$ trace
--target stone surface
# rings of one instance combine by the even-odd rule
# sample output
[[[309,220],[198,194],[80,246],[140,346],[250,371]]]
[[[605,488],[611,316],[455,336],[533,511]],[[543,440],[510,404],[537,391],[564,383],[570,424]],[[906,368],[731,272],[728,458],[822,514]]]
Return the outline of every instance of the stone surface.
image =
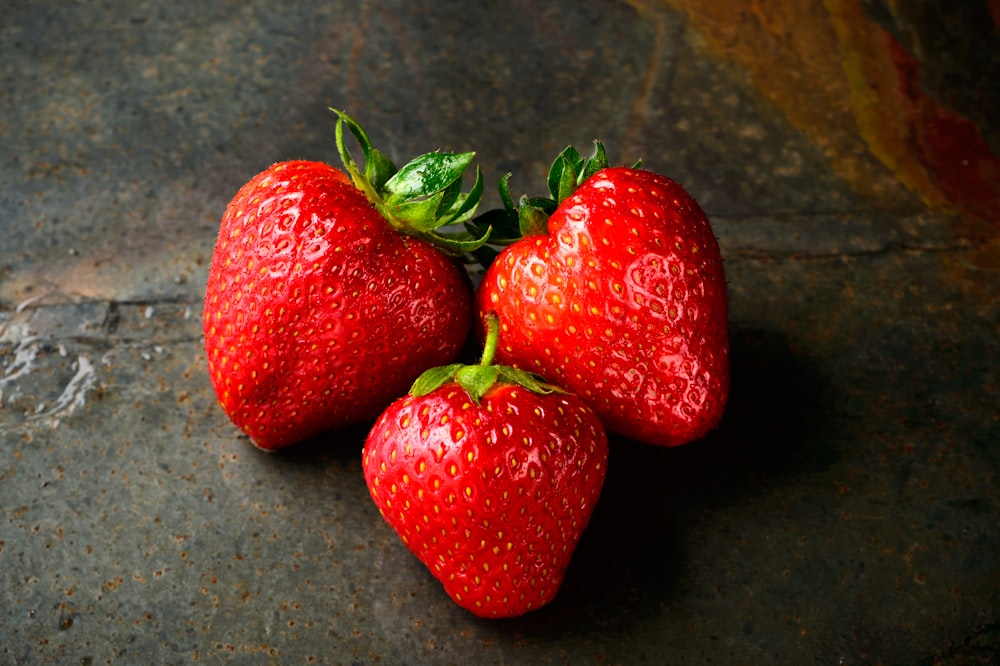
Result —
[[[549,3],[231,2],[202,2],[13,3],[0,24],[0,506],[0,662],[13,664],[248,663],[406,664],[645,663],[979,664],[1000,662],[1000,500],[996,497],[1000,464],[1000,246],[995,225],[930,208],[869,154],[875,199],[830,166],[830,153],[759,92],[754,76],[718,52],[682,10],[650,2]],[[328,105],[346,108],[398,161],[427,149],[475,149],[489,183],[511,170],[513,190],[538,193],[549,161],[563,146],[603,138],[614,161],[642,161],[683,183],[705,207],[719,235],[731,291],[733,394],[722,426],[701,442],[670,451],[614,440],[605,492],[556,602],[510,622],[480,621],[454,605],[382,521],[366,493],[359,460],[365,427],[332,433],[279,456],[258,452],[228,423],[210,391],[201,340],[201,298],[219,216],[238,185],[275,160],[297,157],[336,160]]]

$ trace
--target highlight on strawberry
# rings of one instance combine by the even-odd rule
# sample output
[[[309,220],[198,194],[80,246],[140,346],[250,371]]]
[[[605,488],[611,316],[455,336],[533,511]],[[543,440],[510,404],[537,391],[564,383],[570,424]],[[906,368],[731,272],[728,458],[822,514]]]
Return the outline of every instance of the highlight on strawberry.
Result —
[[[610,431],[646,443],[671,447],[700,439],[720,422],[729,393],[728,292],[719,245],[703,209],[677,182],[637,166],[610,168],[603,145],[597,140],[593,154],[585,158],[571,145],[554,160],[548,179],[549,197],[511,199],[507,174],[499,182],[504,208],[487,212],[466,223],[471,232],[492,231],[490,244],[505,246],[498,254],[489,247],[475,251],[488,268],[476,294],[479,328],[493,315],[501,321],[497,361],[541,374],[587,401]]]
[[[255,176],[238,191],[225,210],[213,254],[206,289],[203,324],[208,365],[213,388],[225,413],[260,449],[277,450],[317,434],[373,418],[428,368],[452,361],[462,349],[471,327],[472,294],[461,258],[485,244],[489,231],[473,236],[463,226],[476,212],[484,185],[478,168],[472,189],[463,192],[463,177],[475,153],[426,153],[397,169],[389,158],[374,148],[366,132],[345,112],[332,109],[336,116],[335,143],[347,174],[325,163],[301,160],[276,163]],[[352,157],[345,138],[353,134],[364,154],[360,166]]]
[[[542,607],[556,596],[573,553],[597,503],[605,479],[608,453],[607,434],[594,412],[580,399],[520,369],[492,364],[499,332],[499,320],[487,318],[483,358],[479,365],[453,364],[427,371],[414,384],[409,394],[392,403],[379,417],[365,442],[362,459],[364,474],[373,502],[404,543],[442,584],[446,593],[458,604],[480,617],[512,617]]]

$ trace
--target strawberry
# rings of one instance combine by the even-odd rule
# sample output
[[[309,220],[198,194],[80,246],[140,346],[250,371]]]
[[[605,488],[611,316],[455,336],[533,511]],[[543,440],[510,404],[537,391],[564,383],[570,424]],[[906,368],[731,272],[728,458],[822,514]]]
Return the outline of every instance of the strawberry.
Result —
[[[471,325],[471,290],[465,270],[452,256],[462,255],[486,239],[438,232],[442,226],[461,222],[473,214],[482,191],[481,177],[469,193],[462,193],[462,176],[474,153],[423,155],[397,170],[353,119],[339,111],[336,132],[338,150],[350,177],[325,163],[306,161],[280,162],[255,176],[237,192],[223,215],[206,286],[203,326],[211,381],[225,414],[260,448],[274,451],[323,431],[374,418],[390,402],[403,393],[424,369],[453,360],[464,344]],[[343,139],[346,124],[364,151],[364,171],[353,161]]]
[[[608,430],[642,442],[671,447],[698,439],[719,423],[729,391],[728,296],[720,249],[705,213],[680,185],[664,176],[636,167],[608,167],[603,146],[597,141],[594,154],[585,160],[570,146],[555,161],[549,176],[551,198],[523,199],[515,207],[507,190],[507,177],[501,179],[501,194],[507,209],[485,214],[468,225],[475,229],[489,221],[509,244],[490,264],[476,296],[480,320],[494,313],[502,325],[497,361],[539,373],[584,399],[597,412]]]
[[[452,365],[430,370],[416,381],[410,393],[390,405],[376,421],[363,448],[363,472],[373,501],[404,543],[443,585],[448,595],[458,604],[480,617],[512,617],[543,606],[556,595],[571,557],[598,500],[606,472],[608,449],[606,433],[593,411],[577,397],[545,384],[536,376],[508,367],[491,365],[499,328],[495,319],[486,337],[482,364],[475,366]]]

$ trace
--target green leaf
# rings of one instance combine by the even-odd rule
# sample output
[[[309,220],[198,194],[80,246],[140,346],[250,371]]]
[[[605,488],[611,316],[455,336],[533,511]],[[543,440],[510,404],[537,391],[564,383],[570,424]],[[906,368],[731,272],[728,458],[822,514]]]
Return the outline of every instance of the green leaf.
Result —
[[[459,194],[447,215],[439,215],[442,224],[455,224],[464,222],[473,216],[480,203],[484,187],[484,183],[480,169],[477,166],[476,173],[476,180],[471,190],[466,194]],[[459,192],[461,188],[461,181],[455,181],[459,183]]]
[[[360,172],[348,149],[344,140],[344,134],[343,127],[345,122],[345,118],[349,118],[346,114],[335,109],[330,109],[339,116],[335,128],[335,138],[338,152],[345,167],[352,176],[356,174],[360,175]]]
[[[482,236],[473,236],[466,232],[462,232],[447,234],[438,233],[433,231],[415,235],[419,238],[431,243],[450,256],[459,257],[477,250],[485,245],[489,240],[491,230],[488,227]]]
[[[380,192],[384,189],[385,183],[398,171],[392,161],[379,150],[372,148],[366,155],[365,173],[367,177],[376,191]]]
[[[508,172],[501,177],[499,184],[499,193],[505,209],[510,211],[514,211],[516,207],[510,194],[508,182],[512,174]]]
[[[506,245],[519,240],[521,236],[516,212],[504,209],[493,209],[465,223],[465,226],[471,234],[477,237],[481,236],[485,230],[492,229],[489,243],[497,245]]]
[[[524,205],[525,201],[530,206],[537,208],[550,215],[556,210],[557,204],[554,200],[546,197],[522,197],[520,205]]]
[[[499,380],[504,382],[518,385],[523,387],[534,393],[544,395],[555,393],[566,393],[566,391],[557,386],[547,383],[541,376],[508,366],[496,366],[499,370]]]
[[[473,218],[464,222],[464,227],[469,234],[476,237],[480,236],[488,229],[494,228],[488,221],[493,218],[502,219],[504,216],[501,211],[488,211],[487,214]],[[493,215],[498,212],[501,214]]]
[[[523,237],[534,235],[546,234],[549,214],[545,209],[537,205],[525,196],[522,198],[518,207],[518,222],[520,234]]]
[[[553,196],[553,198],[558,204],[572,195],[578,185],[577,180],[577,171],[575,165],[571,165],[567,163],[561,174],[560,178],[557,184],[557,189]]]
[[[434,230],[440,226],[435,216],[444,193],[440,192],[428,198],[409,201],[405,200],[400,202],[387,204],[386,210],[395,219],[405,222],[408,229],[413,232],[417,233]]]
[[[547,188],[551,196],[554,200],[558,200],[558,194],[561,181],[566,170],[571,168],[567,161],[564,152],[558,155],[550,166],[547,177]]]
[[[455,154],[433,152],[418,156],[398,170],[385,184],[384,188],[388,195],[387,199],[390,203],[424,197],[442,191],[457,180],[461,180],[463,172],[470,164],[475,154],[471,152]]]
[[[500,367],[496,366],[469,365],[461,368],[455,375],[455,380],[467,393],[477,405],[482,397],[490,387],[494,385],[500,373]]]
[[[595,147],[592,155],[588,157],[584,163],[577,179],[576,185],[579,186],[590,177],[602,169],[607,168],[609,164],[605,148],[600,140],[594,140]]]
[[[382,186],[396,171],[395,165],[380,151],[374,148],[368,135],[354,119],[345,112],[331,108],[338,118],[335,130],[335,137],[339,155],[355,186],[364,192],[369,200],[376,204],[381,198],[379,192]],[[358,167],[345,143],[344,130],[345,124],[355,137],[362,149],[364,161],[364,172]]]
[[[460,177],[440,191],[441,197],[434,214],[435,219],[441,220],[450,214],[451,210],[456,204],[459,197],[463,194],[461,193],[463,183]]]
[[[462,363],[454,363],[449,365],[431,368],[427,370],[418,377],[413,384],[409,392],[412,395],[418,397],[426,395],[435,390],[447,382],[453,379],[458,370],[464,367]]]

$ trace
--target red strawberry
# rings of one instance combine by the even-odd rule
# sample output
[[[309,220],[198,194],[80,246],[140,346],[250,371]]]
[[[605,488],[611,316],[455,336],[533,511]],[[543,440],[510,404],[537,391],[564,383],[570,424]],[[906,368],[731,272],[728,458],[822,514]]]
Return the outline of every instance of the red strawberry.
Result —
[[[372,418],[409,387],[422,370],[452,360],[463,346],[471,321],[471,294],[464,268],[437,248],[459,256],[478,244],[466,235],[443,235],[435,231],[440,225],[461,222],[473,213],[481,193],[481,178],[469,194],[461,194],[462,174],[474,155],[429,153],[398,170],[373,147],[365,133],[348,115],[338,112],[337,145],[352,180],[327,164],[303,161],[277,163],[256,176],[240,189],[224,213],[209,273],[203,323],[211,381],[225,413],[262,449],[275,450],[321,432]],[[362,174],[344,145],[343,124],[356,136],[366,156]]]
[[[379,418],[364,444],[363,471],[372,497],[384,518],[439,581],[455,602],[481,617],[511,617],[545,605],[556,595],[573,552],[597,502],[605,478],[608,450],[606,433],[593,411],[576,397],[541,383],[538,378],[510,367],[490,365],[498,330],[495,323],[487,337],[483,362],[480,366],[454,365],[429,371],[416,382],[410,394],[392,403]]]
[[[506,247],[489,268],[476,295],[480,318],[495,313],[502,324],[497,360],[541,374],[589,402],[609,430],[643,442],[673,447],[700,438],[720,422],[729,391],[728,297],[720,250],[709,222],[699,205],[675,182],[655,173],[637,168],[607,168],[603,148],[598,141],[594,155],[585,161],[571,147],[556,159],[548,182],[553,199],[522,199],[517,213],[526,237]],[[501,182],[501,193],[509,208],[514,210],[504,178]]]

